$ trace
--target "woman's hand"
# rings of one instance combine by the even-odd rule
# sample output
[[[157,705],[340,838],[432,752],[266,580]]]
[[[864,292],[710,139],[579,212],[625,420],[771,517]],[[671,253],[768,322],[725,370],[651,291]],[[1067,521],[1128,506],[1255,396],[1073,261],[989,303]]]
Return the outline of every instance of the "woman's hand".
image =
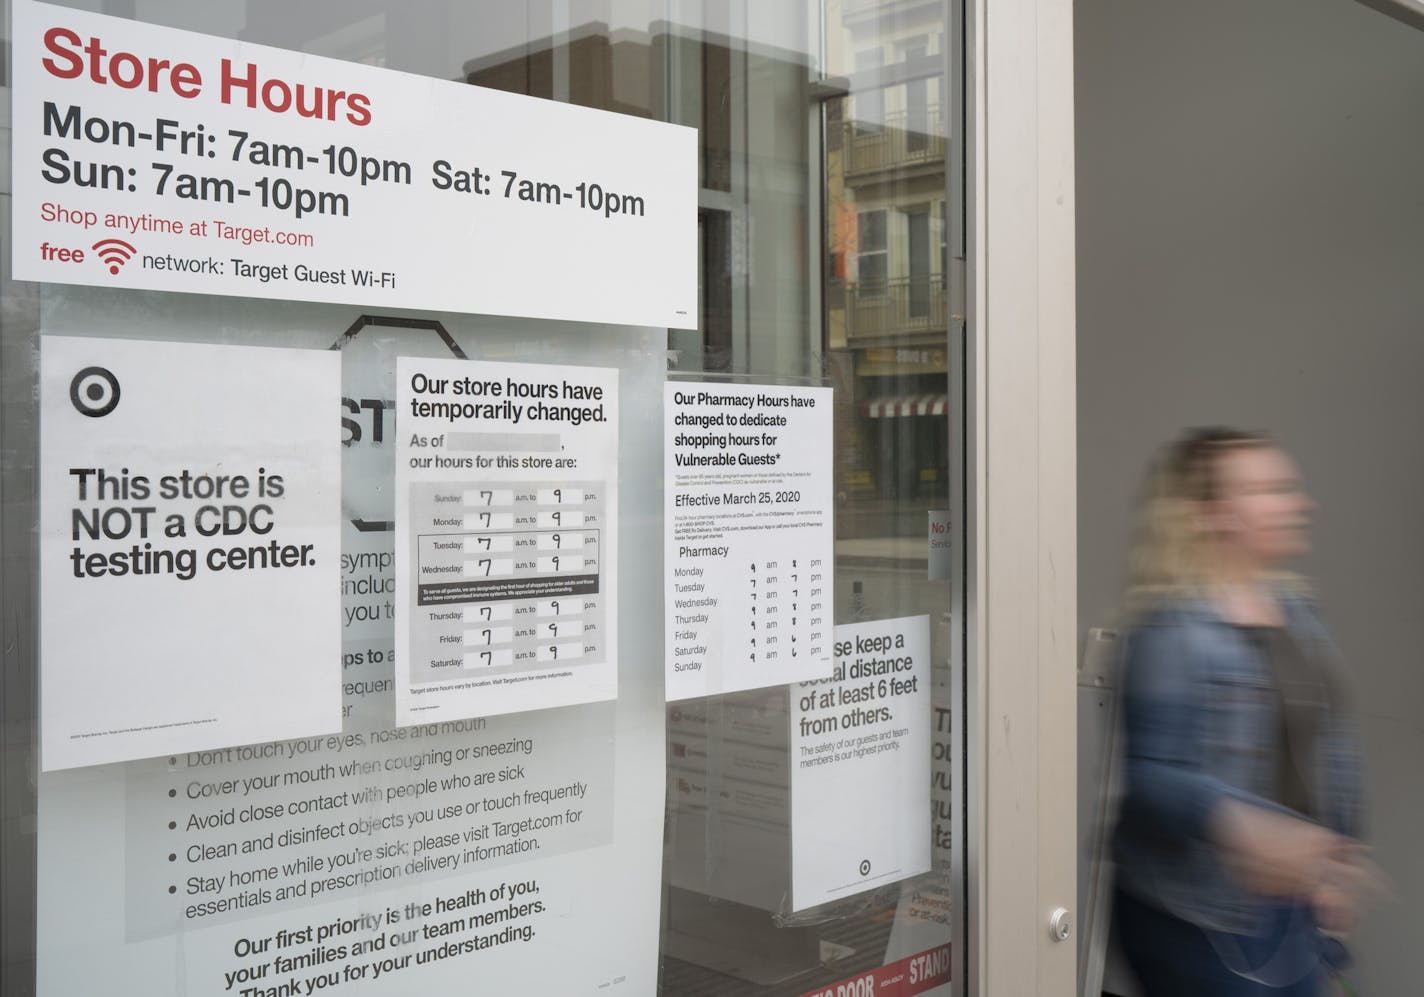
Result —
[[[1329,862],[1310,896],[1310,902],[1318,924],[1326,932],[1339,935],[1348,935],[1354,931],[1367,903],[1378,900],[1388,895],[1389,890],[1386,878],[1376,865],[1365,856],[1363,847],[1357,845],[1358,851],[1346,860]]]
[[[1213,814],[1211,834],[1223,853],[1227,865],[1250,891],[1266,897],[1311,899],[1324,882],[1346,881],[1330,873],[1338,867],[1343,869],[1362,848],[1351,840],[1309,821],[1235,800],[1227,800]],[[1332,892],[1328,899],[1333,904],[1336,895]]]
[[[1331,934],[1347,934],[1353,931],[1366,904],[1388,895],[1387,880],[1366,854],[1366,847],[1314,823],[1290,815],[1232,800],[1221,805],[1213,816],[1212,833],[1229,867],[1252,893],[1277,899],[1299,899],[1310,904],[1320,927]]]

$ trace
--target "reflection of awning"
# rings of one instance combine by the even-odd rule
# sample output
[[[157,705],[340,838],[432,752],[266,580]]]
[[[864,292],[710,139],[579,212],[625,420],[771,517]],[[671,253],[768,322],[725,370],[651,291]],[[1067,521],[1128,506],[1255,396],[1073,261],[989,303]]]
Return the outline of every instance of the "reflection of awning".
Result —
[[[865,411],[868,416],[874,418],[909,416],[942,416],[946,414],[948,405],[948,397],[944,394],[920,394],[914,395],[895,396],[871,401],[866,404]]]

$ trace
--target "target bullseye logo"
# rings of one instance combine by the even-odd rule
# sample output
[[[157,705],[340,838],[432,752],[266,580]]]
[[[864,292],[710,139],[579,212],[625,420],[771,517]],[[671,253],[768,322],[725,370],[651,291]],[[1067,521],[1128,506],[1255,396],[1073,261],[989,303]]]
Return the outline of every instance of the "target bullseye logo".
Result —
[[[124,264],[128,262],[136,252],[135,247],[128,242],[118,239],[111,238],[101,240],[93,244],[92,248],[107,266],[111,275],[117,275]]]
[[[93,418],[105,416],[112,412],[119,403],[121,393],[119,382],[112,372],[101,366],[90,366],[79,371],[72,380],[70,386],[70,398],[77,411],[83,415]]]

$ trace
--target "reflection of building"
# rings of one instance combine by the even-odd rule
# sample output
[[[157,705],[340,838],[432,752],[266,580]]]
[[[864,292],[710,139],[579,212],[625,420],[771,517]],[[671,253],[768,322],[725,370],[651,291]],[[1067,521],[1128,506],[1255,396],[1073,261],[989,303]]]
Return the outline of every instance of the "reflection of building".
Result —
[[[800,376],[816,382],[823,375],[819,249],[821,192],[818,117],[811,95],[814,72],[806,55],[691,27],[656,21],[645,30],[613,30],[596,23],[465,62],[464,79],[473,84],[697,126],[699,139],[699,328],[694,332],[670,331],[669,342],[678,373]],[[724,983],[709,983],[708,969],[756,981],[817,972],[821,956],[819,926],[768,928],[790,890],[788,701],[785,686],[716,698],[710,707],[696,700],[670,707],[663,951],[670,992],[723,992]],[[889,928],[883,921],[855,928],[875,944],[856,943],[863,952],[884,951]]]
[[[615,30],[596,23],[468,61],[463,75],[470,83],[693,125],[699,129],[700,329],[669,336],[678,372],[786,372],[790,358],[803,358],[805,377],[831,377],[837,388],[838,535],[845,537],[922,535],[924,509],[947,504],[946,147],[945,39],[940,5],[919,0],[842,0],[827,5],[824,68],[799,51],[733,42],[713,32],[657,21],[644,30]],[[830,266],[817,269],[822,239]]]
[[[669,334],[679,372],[786,370],[788,362],[803,365],[805,376],[820,377],[820,286],[815,254],[807,252],[820,230],[820,216],[808,216],[807,205],[818,205],[817,145],[810,93],[812,73],[806,54],[736,39],[698,28],[658,21],[641,30],[611,30],[599,22],[576,27],[563,36],[540,40],[466,62],[463,77],[472,84],[695,126],[699,134],[699,330]]]
[[[911,0],[843,0],[827,9],[832,19],[838,5],[841,33],[827,33],[832,66],[843,66],[849,95],[828,103],[826,117],[829,278],[827,292],[830,345],[847,357],[855,403],[838,428],[856,439],[842,451],[858,455],[857,462],[841,466],[838,487],[847,500],[841,536],[922,534],[924,523],[888,521],[889,508],[942,503],[947,496],[948,213],[946,206],[946,155],[950,130],[944,72],[945,37],[940,6]]]

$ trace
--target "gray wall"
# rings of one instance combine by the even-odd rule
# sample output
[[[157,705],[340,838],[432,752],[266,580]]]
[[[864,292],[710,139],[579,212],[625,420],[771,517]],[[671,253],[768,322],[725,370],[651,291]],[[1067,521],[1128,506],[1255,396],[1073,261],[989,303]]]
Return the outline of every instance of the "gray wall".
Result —
[[[1080,633],[1110,620],[1118,598],[1139,476],[1153,448],[1186,425],[1225,423],[1272,430],[1300,460],[1318,508],[1314,552],[1308,563],[1335,634],[1356,671],[1366,738],[1373,842],[1399,898],[1375,910],[1357,944],[1363,993],[1401,993],[1416,990],[1424,925],[1424,495],[1424,34],[1349,0],[1203,0],[1191,3],[1079,0],[1076,12],[1078,235]]]

